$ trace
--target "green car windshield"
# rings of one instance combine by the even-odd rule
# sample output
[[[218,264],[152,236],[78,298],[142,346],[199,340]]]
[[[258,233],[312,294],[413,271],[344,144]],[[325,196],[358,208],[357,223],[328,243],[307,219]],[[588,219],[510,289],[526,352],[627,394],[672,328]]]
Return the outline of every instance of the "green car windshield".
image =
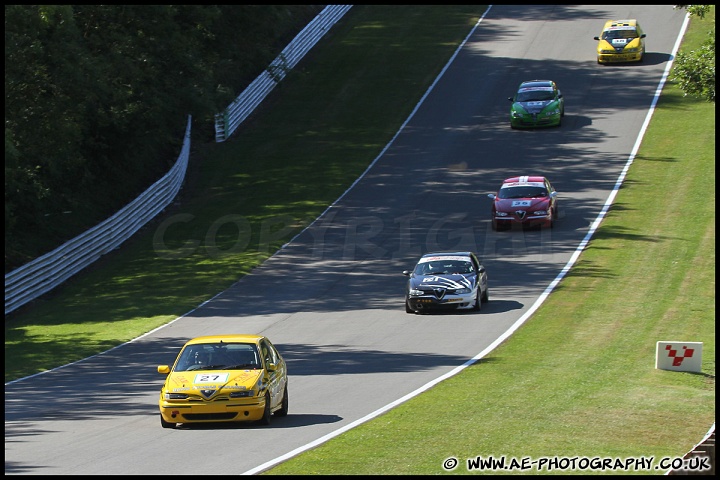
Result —
[[[516,97],[516,102],[546,101],[555,99],[555,93],[551,90],[527,90],[527,91],[519,91]]]

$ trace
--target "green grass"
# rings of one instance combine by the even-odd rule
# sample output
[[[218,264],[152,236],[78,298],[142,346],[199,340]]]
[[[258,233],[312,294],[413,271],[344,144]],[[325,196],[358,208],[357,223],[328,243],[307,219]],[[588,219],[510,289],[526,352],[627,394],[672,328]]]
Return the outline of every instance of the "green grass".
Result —
[[[715,105],[685,96],[668,84],[638,154],[609,214],[570,274],[526,324],[486,358],[395,409],[265,472],[272,474],[443,474],[442,461],[454,456],[462,462],[456,473],[465,473],[463,459],[492,455],[512,457],[575,456],[603,457],[682,456],[706,433],[715,418]],[[181,206],[89,271],[55,293],[6,319],[6,382],[103,351],[177,318],[228,286],[274,252],[343,192],[386,144],[485,9],[481,6],[354,7],[350,16],[300,69],[292,73],[262,111],[228,143],[195,146],[187,189],[182,192]],[[659,340],[704,341],[702,374],[654,370],[655,342]],[[249,249],[232,246],[238,232],[228,225],[218,230],[215,250],[202,245],[206,231],[229,210],[250,221]],[[684,49],[700,44],[715,15],[691,22]],[[163,247],[153,237],[161,225],[168,225]],[[174,255],[189,239],[201,242],[199,247]],[[259,226],[283,217],[262,239]],[[192,221],[171,224],[178,214],[193,214]],[[353,62],[347,62],[348,49],[353,49]]]

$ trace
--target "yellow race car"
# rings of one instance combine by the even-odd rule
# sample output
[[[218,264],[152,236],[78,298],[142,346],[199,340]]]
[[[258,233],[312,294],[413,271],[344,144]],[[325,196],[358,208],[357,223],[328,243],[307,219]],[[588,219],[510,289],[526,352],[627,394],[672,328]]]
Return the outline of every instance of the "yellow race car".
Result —
[[[265,336],[232,334],[197,337],[187,342],[182,348],[173,366],[159,365],[156,371],[167,376],[160,393],[159,405],[162,428],[174,428],[180,423],[255,421],[267,425],[273,415],[280,417],[288,415],[288,381],[286,363],[276,348]]]
[[[625,19],[623,20],[611,20],[606,22],[603,28],[601,35],[593,38],[598,41],[597,48],[597,62],[601,64],[623,62],[641,62],[645,53],[645,41],[646,35],[642,30],[636,19]]]

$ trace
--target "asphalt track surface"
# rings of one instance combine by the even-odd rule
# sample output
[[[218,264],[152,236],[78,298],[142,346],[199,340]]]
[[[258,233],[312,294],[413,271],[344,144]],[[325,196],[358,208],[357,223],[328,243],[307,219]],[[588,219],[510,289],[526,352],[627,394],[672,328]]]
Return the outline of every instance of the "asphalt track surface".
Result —
[[[629,161],[683,26],[685,12],[669,6],[532,6],[494,5],[473,31],[394,139],[359,180],[323,216],[259,268],[202,306],[164,327],[104,354],[5,386],[5,474],[204,474],[208,475],[254,473],[352,425],[473,360],[524,317],[563,270],[596,221]],[[269,427],[241,424],[161,428],[156,398],[164,378],[155,366],[172,362],[184,340],[195,336],[230,332],[264,333],[276,344],[288,363],[290,415],[274,419]],[[490,302],[477,313],[438,315],[408,315],[403,307],[404,269],[410,268],[421,253],[439,250],[476,250],[490,273]],[[507,175],[546,174],[558,190],[562,216],[552,231],[494,232],[489,227],[490,194]],[[559,129],[531,131],[510,130],[508,97],[522,80],[555,79],[566,98],[566,115]],[[645,62],[636,65],[600,66],[594,59],[595,40],[605,19],[638,17],[648,35]]]

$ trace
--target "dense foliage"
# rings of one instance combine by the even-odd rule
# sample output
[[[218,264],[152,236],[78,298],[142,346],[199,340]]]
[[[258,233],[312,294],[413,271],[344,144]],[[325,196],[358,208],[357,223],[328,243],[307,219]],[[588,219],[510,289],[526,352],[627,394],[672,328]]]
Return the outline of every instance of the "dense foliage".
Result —
[[[321,10],[324,6],[192,5],[5,5],[5,273],[53,249],[116,212],[164,174],[177,159],[188,116],[193,115],[193,140],[208,141],[213,138],[213,116],[225,108]]]
[[[698,49],[687,52],[680,51],[677,55],[671,80],[676,81],[685,95],[696,96],[710,102],[715,102],[715,29],[713,16],[712,30],[708,31],[708,37]],[[675,8],[686,8],[689,15],[704,19],[711,11],[711,5],[676,5]]]

